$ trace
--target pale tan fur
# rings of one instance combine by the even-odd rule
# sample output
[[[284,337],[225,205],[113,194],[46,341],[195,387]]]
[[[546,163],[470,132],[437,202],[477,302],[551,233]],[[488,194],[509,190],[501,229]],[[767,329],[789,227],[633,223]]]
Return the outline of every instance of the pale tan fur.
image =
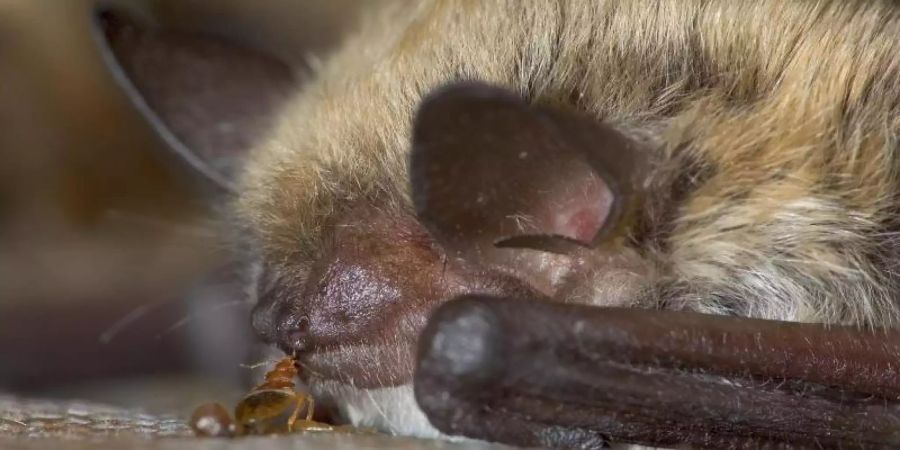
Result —
[[[432,0],[393,3],[370,15],[361,32],[322,67],[316,80],[294,99],[276,132],[256,150],[245,176],[237,210],[264,258],[287,271],[294,260],[315,257],[323,219],[347,200],[386,193],[398,203],[408,202],[405,155],[409,147],[410,120],[419,100],[435,87],[452,80],[477,79],[508,87],[536,102],[566,105],[585,111],[651,143],[658,158],[659,184],[678,179],[688,187],[675,212],[640,253],[647,270],[626,293],[641,299],[622,303],[792,320],[895,326],[900,318],[897,274],[898,138],[900,89],[900,6],[888,1],[545,1]],[[600,276],[578,301],[605,304]]]

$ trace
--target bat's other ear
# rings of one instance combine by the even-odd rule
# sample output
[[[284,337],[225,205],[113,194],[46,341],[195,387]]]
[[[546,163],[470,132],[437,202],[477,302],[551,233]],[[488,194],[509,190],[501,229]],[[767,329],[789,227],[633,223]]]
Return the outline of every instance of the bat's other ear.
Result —
[[[478,83],[461,83],[442,88],[424,100],[415,118],[410,165],[413,200],[419,218],[439,242],[452,252],[479,258],[498,247],[515,247],[564,252],[576,246],[594,246],[618,233],[624,226],[635,204],[644,171],[646,152],[640,151],[636,143],[596,119],[579,114],[530,105],[510,91]]]
[[[288,65],[265,53],[213,36],[162,27],[148,19],[138,20],[134,16],[118,10],[102,9],[95,12],[95,33],[101,53],[115,80],[168,147],[193,169],[215,185],[217,191],[235,192],[233,176],[240,165],[244,151],[270,126],[275,113],[292,91],[297,79]]]

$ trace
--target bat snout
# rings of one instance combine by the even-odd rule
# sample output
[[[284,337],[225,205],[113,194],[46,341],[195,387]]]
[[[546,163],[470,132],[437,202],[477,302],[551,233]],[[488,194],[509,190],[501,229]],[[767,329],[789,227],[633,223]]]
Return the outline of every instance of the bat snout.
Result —
[[[442,252],[413,217],[367,208],[357,208],[332,225],[319,258],[303,268],[283,269],[269,282],[254,311],[254,326],[263,339],[276,345],[287,353],[299,356],[332,353],[349,347],[406,345],[412,348],[416,337],[431,310],[444,299],[456,293],[454,288],[461,284]]]
[[[336,378],[353,374],[354,383],[364,383],[367,376],[375,383],[401,383],[411,380],[416,342],[430,315],[437,306],[458,296],[474,292],[488,295],[532,297],[538,294],[526,284],[512,276],[448,256],[432,239],[415,218],[382,210],[355,210],[346,220],[335,223],[321,257],[295,278],[284,274],[269,288],[270,298],[261,299],[253,321],[263,338],[315,368],[317,373]]]

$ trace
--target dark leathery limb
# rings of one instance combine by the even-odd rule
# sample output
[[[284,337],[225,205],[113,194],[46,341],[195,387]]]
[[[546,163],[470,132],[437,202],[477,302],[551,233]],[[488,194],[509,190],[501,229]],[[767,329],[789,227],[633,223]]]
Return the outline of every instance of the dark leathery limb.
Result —
[[[445,432],[520,445],[537,445],[559,448],[599,448],[604,440],[662,446],[687,445],[712,448],[806,447],[831,448],[879,448],[900,446],[900,411],[896,402],[900,393],[900,333],[891,330],[869,331],[848,327],[805,324],[678,312],[565,305],[536,300],[465,297],[442,306],[433,316],[420,341],[418,369],[415,378],[417,400],[435,426]]]

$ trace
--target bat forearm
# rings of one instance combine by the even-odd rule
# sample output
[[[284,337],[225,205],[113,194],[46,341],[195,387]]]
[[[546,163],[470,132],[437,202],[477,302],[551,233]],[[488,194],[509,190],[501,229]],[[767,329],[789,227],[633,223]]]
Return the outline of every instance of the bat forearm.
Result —
[[[419,402],[438,427],[446,431],[500,439],[507,431],[507,418],[495,425],[486,417],[492,414],[532,423],[533,434],[553,426],[584,432],[591,430],[612,440],[657,445],[683,444],[715,448],[785,443],[797,446],[858,447],[897,445],[900,415],[893,404],[900,386],[892,363],[900,346],[900,334],[890,331],[875,333],[849,328],[732,318],[698,314],[587,307],[508,299],[468,298],[442,308],[424,333],[416,382]],[[465,413],[446,414],[442,401],[451,397]],[[554,447],[571,448],[564,441]]]

